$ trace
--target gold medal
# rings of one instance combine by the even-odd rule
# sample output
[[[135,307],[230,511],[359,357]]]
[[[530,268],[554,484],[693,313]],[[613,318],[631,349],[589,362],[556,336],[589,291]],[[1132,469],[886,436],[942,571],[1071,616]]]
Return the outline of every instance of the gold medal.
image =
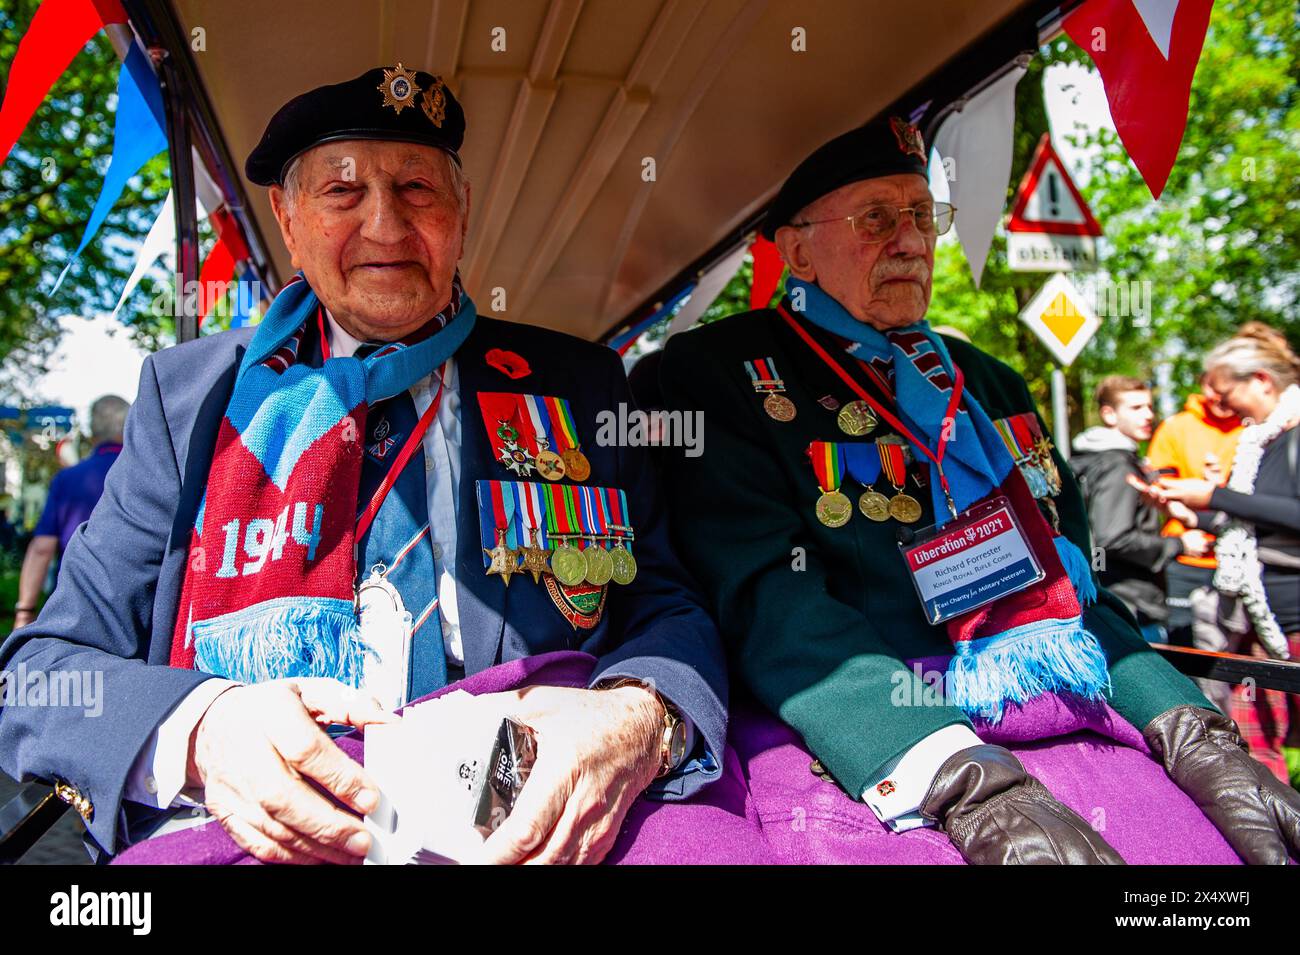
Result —
[[[585,565],[584,579],[589,583],[595,586],[603,586],[611,580],[614,568],[613,560],[608,550],[600,543],[596,542],[591,544],[581,552]]]
[[[554,481],[561,479],[565,474],[565,467],[562,457],[547,448],[540,450],[533,463],[539,474],[547,480]]]
[[[550,568],[548,564],[548,550],[539,546],[538,541],[539,530],[535,528],[529,528],[529,545],[518,550],[522,558],[521,572],[532,574],[535,583],[539,583],[541,575],[550,573]]]
[[[868,490],[861,495],[858,503],[859,509],[863,515],[874,521],[881,522],[887,520],[890,514],[890,500],[883,495],[873,490]]]
[[[637,567],[634,557],[625,547],[621,539],[619,539],[610,554],[613,566],[612,577],[615,583],[622,585],[630,584],[635,578],[637,571]]]
[[[571,586],[581,583],[586,573],[586,564],[581,551],[570,542],[566,541],[551,554],[550,565],[553,574],[558,581],[566,586]]]
[[[570,448],[561,454],[562,459],[566,474],[574,481],[584,481],[590,476],[591,470],[590,463],[584,454],[577,448]]]
[[[843,526],[849,521],[852,511],[852,504],[844,494],[837,490],[823,493],[816,502],[816,515],[819,521],[829,527],[837,528]]]
[[[796,409],[793,403],[782,394],[774,392],[768,394],[763,403],[764,410],[772,419],[783,422],[793,420],[796,415]]]
[[[915,523],[922,515],[922,509],[920,504],[916,499],[905,493],[900,492],[889,500],[888,509],[889,515],[903,523]]]
[[[863,400],[855,400],[844,405],[837,414],[837,424],[841,431],[849,435],[857,437],[865,436],[875,429],[878,423],[878,419],[868,403]]]
[[[496,532],[496,545],[493,549],[482,548],[485,554],[489,555],[491,562],[486,571],[487,575],[497,575],[501,577],[504,583],[508,587],[511,576],[519,570],[519,552],[512,548],[508,547],[505,541],[506,533],[505,529],[498,528]]]

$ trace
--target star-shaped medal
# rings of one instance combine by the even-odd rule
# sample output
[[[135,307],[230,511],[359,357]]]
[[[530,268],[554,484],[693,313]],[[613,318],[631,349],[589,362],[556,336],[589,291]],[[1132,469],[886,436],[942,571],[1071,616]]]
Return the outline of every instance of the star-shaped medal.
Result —
[[[415,97],[421,90],[416,81],[416,72],[407,69],[399,62],[394,69],[384,68],[384,77],[377,89],[384,94],[382,107],[391,107],[397,115],[406,107],[415,105]]]
[[[550,572],[548,550],[538,545],[538,528],[529,528],[529,545],[521,548],[519,552],[523,557],[522,571],[532,574],[535,584],[539,582],[542,575]]]
[[[496,545],[493,549],[481,548],[492,560],[486,571],[487,575],[499,575],[508,588],[511,576],[519,570],[519,552],[507,546],[505,542],[506,530],[498,528],[496,532]]]

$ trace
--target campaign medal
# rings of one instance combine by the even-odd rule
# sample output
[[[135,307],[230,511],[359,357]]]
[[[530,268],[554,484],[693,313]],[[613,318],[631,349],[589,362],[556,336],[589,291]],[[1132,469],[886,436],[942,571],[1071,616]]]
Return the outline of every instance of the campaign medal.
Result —
[[[815,513],[818,520],[826,526],[834,528],[844,526],[850,519],[852,512],[852,503],[839,489],[843,478],[843,453],[840,446],[832,442],[815,441],[810,444],[807,452],[811,459],[821,494],[815,505]]]
[[[874,485],[880,475],[881,467],[880,458],[874,445],[870,443],[852,443],[842,445],[846,469],[850,477],[866,488],[865,492],[858,498],[858,508],[862,514],[871,520],[878,522],[887,521],[889,514],[888,508],[889,499],[875,490]]]
[[[505,585],[508,586],[511,576],[519,570],[519,555],[517,551],[506,544],[507,529],[498,527],[496,533],[496,545],[493,549],[482,548],[485,554],[489,556],[491,562],[486,571],[488,575],[497,575],[501,577]]]
[[[555,444],[555,433],[550,411],[543,397],[532,395],[524,395],[522,403],[533,429],[534,441],[538,449],[534,464],[539,474],[548,481],[556,481],[564,477],[566,470],[565,463],[559,454],[552,449]]]
[[[895,493],[888,503],[888,515],[903,523],[915,523],[922,515],[921,505],[916,499],[905,493],[904,486],[907,479],[905,448],[900,444],[892,442],[878,441],[876,445],[882,470],[894,489]]]
[[[878,425],[878,418],[867,402],[863,400],[854,400],[842,406],[837,415],[837,424],[841,431],[851,436],[860,437],[870,434]]]
[[[551,569],[554,576],[560,583],[572,586],[578,584],[584,579],[586,572],[586,563],[581,551],[568,539],[564,539],[559,546],[551,553]]]
[[[796,408],[792,401],[784,395],[785,387],[775,368],[774,360],[769,357],[745,362],[745,368],[751,379],[756,394],[764,395],[763,406],[765,412],[775,421],[786,422],[793,420],[796,415]]]
[[[616,540],[615,546],[610,552],[612,564],[612,578],[616,584],[628,585],[635,579],[637,572],[636,562],[630,551],[626,549],[623,539],[621,537]]]
[[[615,583],[628,586],[635,578],[637,573],[636,561],[627,546],[634,538],[633,530],[628,521],[626,502],[623,491],[613,488],[601,489],[605,496],[609,515],[607,530],[613,533],[615,545],[610,554],[613,566],[612,578]]]
[[[558,449],[565,475],[575,482],[585,481],[591,474],[590,462],[580,449],[575,421],[569,403],[565,398],[543,397],[537,403],[539,417],[544,411],[545,417],[541,419],[547,429],[547,436],[551,451]]]
[[[520,550],[522,558],[521,570],[532,575],[535,583],[539,583],[541,575],[551,573],[548,561],[548,551],[539,545],[539,528],[529,528],[529,544]]]
[[[587,547],[582,550],[585,566],[584,579],[592,585],[599,586],[606,584],[613,578],[613,561],[608,550],[604,546],[599,539],[588,541]]]

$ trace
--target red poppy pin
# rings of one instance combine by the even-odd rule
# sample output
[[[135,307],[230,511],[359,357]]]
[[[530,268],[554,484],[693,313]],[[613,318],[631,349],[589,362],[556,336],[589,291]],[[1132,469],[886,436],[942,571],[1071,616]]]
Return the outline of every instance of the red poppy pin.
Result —
[[[486,353],[485,358],[488,364],[512,379],[518,379],[531,374],[531,368],[523,357],[511,351],[493,348]]]

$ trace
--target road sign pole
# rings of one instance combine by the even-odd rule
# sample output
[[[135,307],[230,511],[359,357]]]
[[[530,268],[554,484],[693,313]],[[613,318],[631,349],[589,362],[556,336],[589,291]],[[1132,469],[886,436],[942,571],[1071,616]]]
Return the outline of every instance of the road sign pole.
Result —
[[[1054,366],[1051,377],[1051,391],[1053,415],[1053,427],[1057,449],[1066,461],[1070,459],[1070,435],[1067,400],[1066,377],[1063,369]]]

